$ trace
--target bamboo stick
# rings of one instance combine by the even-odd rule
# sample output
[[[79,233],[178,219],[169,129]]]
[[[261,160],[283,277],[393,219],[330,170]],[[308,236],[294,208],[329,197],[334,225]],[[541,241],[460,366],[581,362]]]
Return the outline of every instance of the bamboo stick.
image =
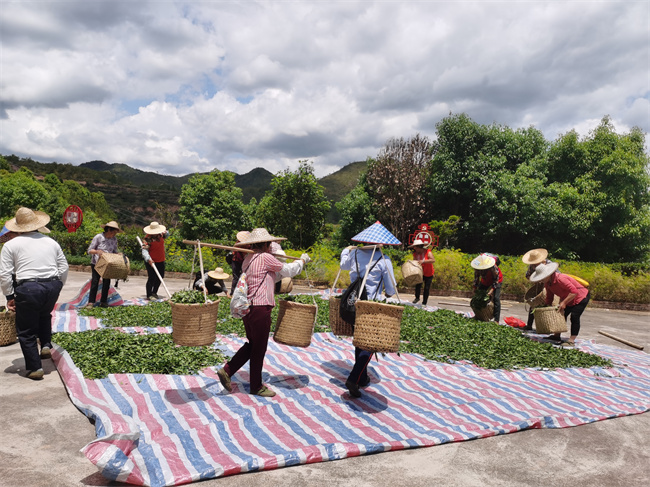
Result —
[[[599,329],[599,333],[610,338],[620,342],[637,349],[642,350],[644,349],[644,346],[640,345],[634,343],[621,338],[603,331]]]
[[[199,244],[203,247],[207,247],[228,250],[236,251],[244,253],[255,253],[255,251],[248,249],[208,243],[203,242]],[[272,253],[272,255],[278,258],[283,258],[293,260],[300,260],[300,257],[288,256],[290,255],[276,254]],[[182,244],[183,243],[196,246],[198,241],[186,240],[182,240]]]

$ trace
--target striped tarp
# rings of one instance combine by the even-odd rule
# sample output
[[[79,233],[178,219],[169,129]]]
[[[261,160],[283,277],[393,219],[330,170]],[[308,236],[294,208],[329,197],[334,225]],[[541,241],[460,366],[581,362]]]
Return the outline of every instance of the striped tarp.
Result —
[[[329,333],[314,334],[311,347],[301,349],[270,342],[264,368],[264,381],[278,393],[273,399],[248,395],[248,368],[244,368],[233,377],[233,393],[224,392],[213,367],[193,376],[117,374],[101,380],[85,380],[66,352],[56,345],[53,356],[73,403],[95,423],[97,438],[82,450],[108,479],[140,485],[160,486],[177,485],[203,479],[300,464],[335,460],[372,453],[428,446],[504,434],[530,428],[558,428],[569,427],[620,416],[642,413],[650,409],[650,358],[647,354],[579,341],[579,349],[614,359],[616,368],[505,371],[480,369],[470,364],[429,362],[415,355],[382,354],[370,367],[371,384],[359,399],[352,399],[343,385],[353,363],[354,350],[349,338],[342,339]],[[243,342],[243,338],[220,336],[217,344],[233,353]]]

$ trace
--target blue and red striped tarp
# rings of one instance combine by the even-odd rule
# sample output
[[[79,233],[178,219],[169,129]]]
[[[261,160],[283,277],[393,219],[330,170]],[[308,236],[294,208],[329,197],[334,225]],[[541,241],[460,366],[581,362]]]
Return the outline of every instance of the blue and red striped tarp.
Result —
[[[578,341],[579,349],[614,359],[617,368],[538,370],[485,370],[470,364],[432,362],[415,355],[385,354],[372,362],[369,371],[371,383],[357,400],[350,397],[344,385],[353,363],[354,351],[350,338],[340,338],[328,333],[318,333],[309,348],[292,348],[270,340],[264,368],[264,382],[278,393],[273,399],[249,395],[247,367],[233,377],[233,394],[223,390],[214,367],[192,376],[122,374],[99,380],[85,380],[66,352],[56,345],[52,354],[74,404],[95,423],[97,438],[82,450],[106,478],[138,485],[167,486],[252,471],[333,460],[379,452],[429,446],[503,434],[531,428],[563,428],[626,415],[642,413],[650,409],[650,357],[644,353]],[[234,353],[244,341],[241,337],[220,337],[215,345]],[[75,309],[65,312],[70,321],[78,320]]]

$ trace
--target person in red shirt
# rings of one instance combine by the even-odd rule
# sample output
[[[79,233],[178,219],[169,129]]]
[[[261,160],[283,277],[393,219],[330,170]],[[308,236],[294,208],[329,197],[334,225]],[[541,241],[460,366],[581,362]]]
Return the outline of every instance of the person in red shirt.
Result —
[[[488,295],[492,298],[494,309],[494,321],[498,323],[500,319],[500,313],[501,309],[500,296],[502,286],[503,278],[502,272],[498,266],[500,263],[497,257],[487,253],[483,253],[473,260],[471,265],[475,270],[474,285],[474,289],[486,290]]]
[[[413,260],[420,262],[423,270],[423,277],[424,291],[422,294],[422,304],[426,306],[430,293],[430,289],[434,273],[434,268],[435,258],[424,242],[417,238],[410,247],[413,248]],[[412,303],[418,303],[419,301],[422,288],[422,283],[415,285],[415,299]]]
[[[551,306],[556,295],[561,299],[557,310],[564,313],[565,320],[570,314],[571,320],[571,336],[565,344],[567,346],[574,346],[576,338],[580,330],[580,318],[590,299],[590,293],[588,289],[573,278],[559,272],[556,272],[559,265],[554,262],[547,264],[539,264],[533,273],[530,278],[530,282],[543,282],[546,290],[546,305]],[[561,340],[560,332],[549,337],[555,340]]]
[[[142,253],[144,260],[148,263],[147,270],[148,278],[146,282],[146,295],[148,299],[157,299],[159,298],[157,293],[161,284],[161,280],[157,276],[154,266],[158,270],[160,277],[164,279],[166,255],[165,252],[165,239],[168,235],[165,226],[154,221],[143,229],[145,233],[143,249]]]

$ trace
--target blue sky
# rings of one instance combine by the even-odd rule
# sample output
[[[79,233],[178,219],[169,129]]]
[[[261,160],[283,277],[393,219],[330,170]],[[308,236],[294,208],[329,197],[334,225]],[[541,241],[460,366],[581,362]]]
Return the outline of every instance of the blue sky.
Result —
[[[190,2],[154,1],[3,1],[0,13],[0,153],[75,164],[97,159],[176,176],[215,168],[243,174],[258,166],[274,172],[296,168],[299,160],[312,160],[319,178],[351,162],[376,156],[390,137],[411,137],[418,133],[435,138],[435,124],[450,113],[466,113],[478,123],[496,123],[515,128],[536,126],[549,141],[574,128],[584,136],[608,114],[620,134],[635,126],[650,130],[650,1],[457,1],[283,1],[251,2],[212,1]]]

